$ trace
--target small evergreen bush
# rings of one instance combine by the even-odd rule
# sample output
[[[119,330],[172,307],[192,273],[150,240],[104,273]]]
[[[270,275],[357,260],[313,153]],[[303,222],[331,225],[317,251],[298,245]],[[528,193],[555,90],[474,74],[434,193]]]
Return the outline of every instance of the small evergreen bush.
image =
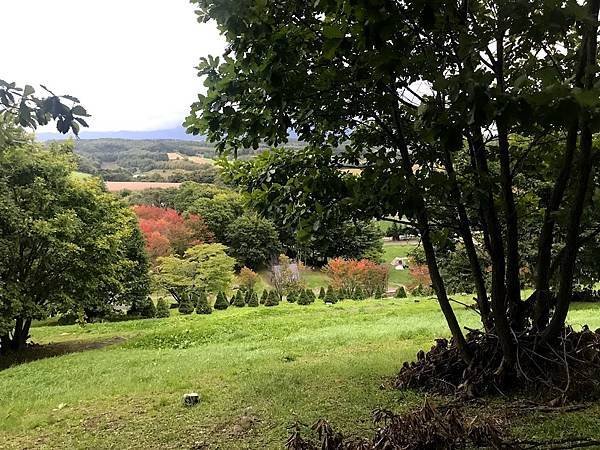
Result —
[[[146,296],[145,300],[142,300],[139,305],[139,315],[143,318],[152,318],[156,317],[156,308],[151,298]]]
[[[298,298],[297,303],[300,305],[309,305],[311,302],[310,296],[306,290],[302,290]]]
[[[189,295],[185,294],[184,294],[181,299],[178,308],[180,314],[184,315],[188,315],[193,313],[194,311],[194,305]]]
[[[196,301],[196,313],[199,314],[211,314],[212,312],[212,308],[208,301],[207,293],[203,290],[198,293]]]
[[[242,291],[238,290],[233,300],[233,301],[232,305],[236,307],[244,307],[246,304]]]
[[[265,305],[266,301],[268,297],[269,293],[267,289],[264,289],[261,296],[260,303],[260,304]]]
[[[326,292],[324,299],[324,303],[334,304],[338,302],[338,299],[336,295],[334,290],[330,287],[329,287]]]
[[[225,294],[221,291],[219,291],[216,297],[215,303],[214,305],[214,309],[219,310],[225,310],[230,306]]]
[[[165,299],[162,297],[158,299],[156,309],[156,317],[161,318],[168,318],[170,315],[170,309],[168,304]]]
[[[245,292],[244,297],[244,301],[246,305],[248,305],[251,299],[253,292],[253,290],[249,289],[248,288]]]
[[[277,293],[273,290],[271,291],[270,291],[267,298],[265,302],[265,306],[277,306],[279,303],[279,297]]]
[[[364,300],[365,298],[365,293],[363,289],[360,286],[355,289],[354,294],[352,298],[355,300]]]
[[[375,290],[374,294],[374,298],[376,299],[382,299],[383,295],[383,289],[379,284]]]
[[[318,297],[319,299],[324,300],[326,295],[326,291],[325,291],[324,287],[321,286]]]
[[[297,294],[295,291],[291,291],[287,294],[286,298],[287,302],[292,303],[298,302],[297,301],[298,299]]]
[[[306,292],[308,297],[310,301],[310,303],[314,303],[317,297],[312,289],[307,289]]]
[[[249,307],[258,307],[259,305],[259,301],[257,293],[253,291],[249,291],[251,292],[250,298],[247,304],[248,304]]]
[[[403,286],[399,286],[396,291],[395,296],[395,298],[407,298],[407,292],[405,287]]]

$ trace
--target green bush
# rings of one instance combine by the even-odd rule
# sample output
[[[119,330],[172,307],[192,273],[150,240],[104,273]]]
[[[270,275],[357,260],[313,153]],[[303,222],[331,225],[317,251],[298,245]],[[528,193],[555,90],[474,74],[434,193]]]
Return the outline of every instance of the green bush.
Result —
[[[246,306],[246,302],[245,301],[244,296],[241,290],[238,290],[234,298],[232,305],[236,307],[242,307]]]
[[[215,303],[214,305],[214,309],[219,310],[225,310],[229,307],[229,303],[227,299],[225,294],[221,291],[219,291],[216,297]]]
[[[355,300],[363,300],[366,298],[364,290],[359,286],[355,290],[352,297]]]
[[[142,300],[139,305],[139,315],[143,318],[152,318],[156,317],[156,313],[157,313],[155,305],[150,297],[146,297],[145,300]]]
[[[265,305],[266,302],[268,297],[269,293],[267,289],[264,289],[261,296],[260,303],[260,304]]]
[[[311,303],[311,299],[310,296],[306,290],[302,290],[298,298],[297,303],[300,305],[308,305]]]
[[[249,307],[258,307],[259,305],[259,301],[257,293],[253,291],[248,291],[251,292],[250,298],[247,304],[248,304]]]
[[[170,316],[170,306],[167,302],[163,297],[162,297],[158,299],[156,309],[156,317],[161,318],[166,318]]]
[[[188,315],[193,313],[194,311],[194,305],[189,295],[184,294],[182,297],[178,307],[180,314],[184,315]]]
[[[212,312],[212,308],[208,301],[207,293],[203,290],[197,294],[196,303],[196,313],[199,314],[211,314]]]
[[[277,293],[273,290],[271,291],[270,291],[267,298],[265,302],[265,306],[277,306],[279,303],[279,297]]]
[[[306,292],[308,297],[310,301],[310,303],[314,303],[317,297],[312,289],[306,289]]]
[[[287,294],[286,298],[287,302],[292,303],[298,302],[297,301],[298,299],[297,294],[295,291],[291,291]]]
[[[395,296],[395,298],[407,298],[407,292],[404,286],[399,286],[396,291]]]
[[[382,299],[383,295],[383,290],[381,286],[377,286],[376,290],[375,288],[374,297],[376,299]]]
[[[248,305],[251,299],[253,292],[254,291],[250,289],[246,289],[244,293],[244,301],[246,305]]]
[[[325,303],[334,304],[338,302],[338,299],[335,292],[333,288],[329,287],[328,288],[325,295],[324,300]]]
[[[319,299],[324,300],[326,295],[326,291],[325,291],[324,287],[321,286],[318,297]]]

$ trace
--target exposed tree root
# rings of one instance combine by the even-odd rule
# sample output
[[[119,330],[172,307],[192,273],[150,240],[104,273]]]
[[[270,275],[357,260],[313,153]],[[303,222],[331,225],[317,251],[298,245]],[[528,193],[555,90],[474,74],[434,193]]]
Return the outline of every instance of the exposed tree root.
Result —
[[[533,334],[525,333],[514,338],[518,341],[516,365],[512,370],[497,371],[503,361],[497,338],[492,334],[471,330],[467,336],[468,344],[474,356],[472,363],[468,365],[464,362],[452,341],[439,338],[428,353],[421,351],[417,354],[417,362],[405,363],[395,381],[396,387],[417,389],[433,393],[458,395],[462,398],[470,398],[488,395],[505,395],[511,393],[520,393],[532,397],[551,401],[549,407],[563,404],[568,401],[584,399],[588,400],[600,397],[600,330],[594,332],[585,327],[581,332],[575,332],[570,328],[565,328],[559,340],[552,345],[537,345]]]

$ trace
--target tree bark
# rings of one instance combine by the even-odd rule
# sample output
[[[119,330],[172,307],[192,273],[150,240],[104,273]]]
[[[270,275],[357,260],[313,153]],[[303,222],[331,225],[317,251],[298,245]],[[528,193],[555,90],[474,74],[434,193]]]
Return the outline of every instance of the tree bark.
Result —
[[[491,295],[492,315],[496,332],[502,349],[503,361],[501,368],[508,368],[514,366],[515,360],[515,351],[511,328],[507,316],[505,277],[505,270],[504,247],[500,225],[494,203],[494,196],[492,188],[489,184],[489,171],[485,147],[481,130],[476,127],[471,128],[474,155],[479,176],[481,188],[485,190],[486,194],[480,201],[481,209],[489,232],[489,249],[492,266],[492,280]]]
[[[397,112],[393,109],[392,114],[395,127],[396,133],[392,136],[400,153],[403,170],[410,186],[414,189],[417,202],[416,212],[417,223],[421,237],[421,241],[423,246],[433,287],[436,293],[441,310],[444,315],[455,342],[465,362],[470,363],[472,359],[472,355],[452,307],[449,300],[441,274],[440,274],[434,247],[431,239],[429,221],[424,198],[422,192],[417,188],[417,184],[412,169],[413,166]]]
[[[445,149],[445,158],[444,163],[451,185],[451,195],[456,205],[459,218],[459,231],[463,240],[468,257],[477,293],[477,304],[482,317],[482,322],[486,331],[490,331],[493,326],[490,315],[490,308],[483,273],[474,243],[469,220],[466,209],[463,202],[461,193],[456,176],[450,153]]]
[[[9,342],[9,346],[10,350],[15,351],[19,351],[24,349],[28,340],[31,323],[31,319],[29,319],[18,317],[15,322],[15,326],[12,335],[12,337]]]
[[[506,271],[505,275],[507,304],[510,312],[512,327],[521,328],[524,324],[521,315],[521,303],[519,274],[520,268],[520,261],[518,245],[519,239],[518,220],[513,191],[512,175],[510,166],[509,129],[505,120],[501,116],[496,119],[498,134],[498,146],[500,166],[500,181],[503,201],[505,209],[506,231]],[[496,40],[497,46],[497,58],[495,67],[497,84],[501,93],[505,93],[504,66],[504,26],[500,24]]]
[[[565,242],[565,253],[562,260],[556,308],[548,326],[542,333],[542,341],[547,341],[557,337],[564,325],[570,305],[572,294],[574,269],[579,246],[578,241],[583,208],[587,197],[593,170],[593,160],[592,156],[593,136],[590,126],[590,118],[586,110],[582,110],[580,117],[580,126],[581,130],[579,162],[576,173],[577,177],[576,192],[569,216]],[[585,26],[586,31],[584,37],[587,42],[586,49],[586,67],[594,67],[597,60],[597,49],[598,15],[600,7],[600,0],[591,0],[588,4],[589,15],[591,20]],[[593,88],[595,80],[595,75],[593,71],[587,70],[584,76],[584,90]]]
[[[533,320],[534,327],[539,330],[543,330],[548,324],[550,309],[549,297],[550,293],[550,281],[552,276],[551,261],[551,255],[554,235],[555,215],[559,208],[571,176],[573,162],[576,149],[579,129],[579,121],[576,116],[568,128],[563,161],[558,175],[555,181],[549,202],[545,210],[543,222],[538,243],[538,251],[536,263],[536,279],[535,283],[536,297]],[[587,38],[581,44],[579,61],[575,73],[574,86],[583,88],[583,79],[587,62],[587,53],[586,49]]]

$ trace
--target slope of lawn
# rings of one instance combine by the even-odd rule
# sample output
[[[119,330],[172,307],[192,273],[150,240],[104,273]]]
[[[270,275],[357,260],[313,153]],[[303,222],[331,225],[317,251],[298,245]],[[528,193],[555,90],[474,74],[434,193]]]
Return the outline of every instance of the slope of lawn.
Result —
[[[397,270],[392,266],[390,265],[393,260],[398,257],[407,257],[411,251],[415,249],[416,245],[412,243],[394,242],[385,241],[384,244],[384,253],[383,257],[384,263],[389,266],[389,288],[396,288],[400,285],[409,286],[415,284],[409,270]]]
[[[19,365],[0,371],[0,449],[38,448],[119,448],[171,448],[272,449],[281,448],[287,434],[286,427],[296,419],[308,424],[323,416],[344,433],[369,433],[372,428],[370,413],[376,406],[401,411],[419,404],[424,397],[412,392],[401,392],[389,387],[389,382],[404,361],[412,359],[420,348],[429,348],[433,338],[448,334],[435,300],[410,299],[345,301],[329,307],[319,302],[305,307],[284,303],[274,308],[232,308],[205,316],[174,316],[162,319],[63,327],[43,326],[32,329],[33,340],[38,343],[61,343],[73,346],[95,343],[113,343],[106,347],[82,351]],[[576,305],[569,320],[575,325],[587,323],[600,328],[600,306]],[[600,416],[599,407],[581,417],[569,415],[579,435],[591,435]],[[518,422],[518,428],[547,434],[555,418],[536,417],[534,425]],[[200,405],[188,409],[181,405],[182,394],[197,391],[203,399]],[[477,326],[477,316],[462,307],[456,310],[464,326]]]

